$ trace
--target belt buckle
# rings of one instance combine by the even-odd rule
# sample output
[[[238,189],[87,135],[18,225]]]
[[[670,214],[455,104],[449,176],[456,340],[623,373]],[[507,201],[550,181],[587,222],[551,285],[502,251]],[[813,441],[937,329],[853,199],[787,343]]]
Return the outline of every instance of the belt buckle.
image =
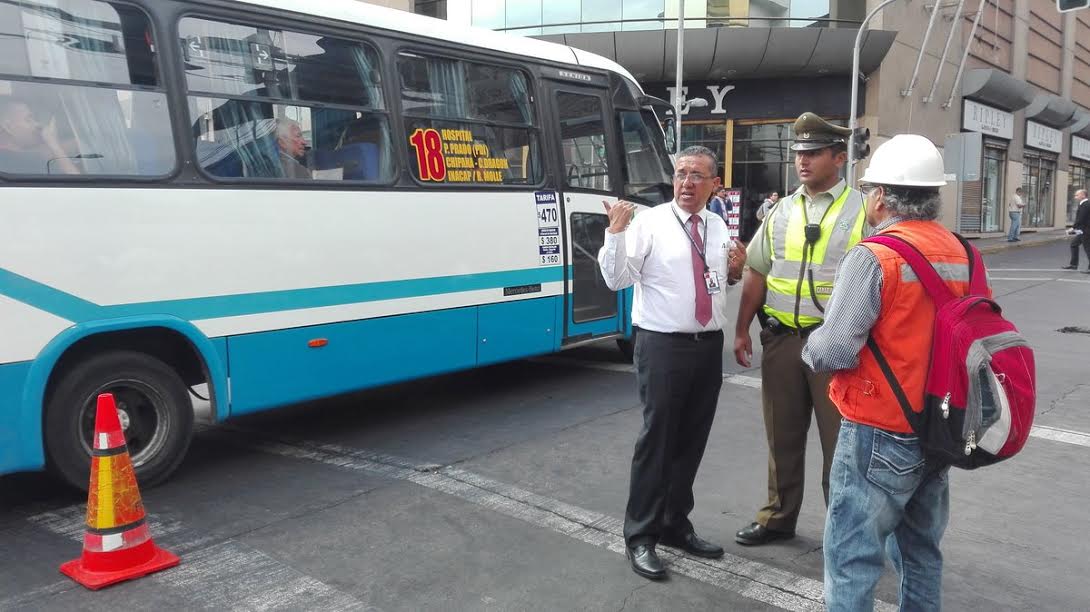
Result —
[[[699,342],[701,339],[701,332],[695,332],[693,333],[692,334],[692,338],[694,342]]]

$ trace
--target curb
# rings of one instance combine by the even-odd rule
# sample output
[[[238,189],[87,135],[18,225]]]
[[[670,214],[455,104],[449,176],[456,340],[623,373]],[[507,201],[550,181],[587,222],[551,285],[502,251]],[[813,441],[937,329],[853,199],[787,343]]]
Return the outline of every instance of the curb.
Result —
[[[1071,237],[1064,233],[1037,240],[1010,243],[1004,242],[999,244],[983,245],[977,247],[980,253],[984,255],[993,254],[1015,249],[1020,249],[1052,244],[1053,243],[1063,241]]]

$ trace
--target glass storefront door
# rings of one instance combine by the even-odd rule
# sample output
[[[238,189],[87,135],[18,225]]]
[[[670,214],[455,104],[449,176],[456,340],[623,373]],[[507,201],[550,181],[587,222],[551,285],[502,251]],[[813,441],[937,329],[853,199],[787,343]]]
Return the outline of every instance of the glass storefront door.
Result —
[[[683,123],[681,130],[681,140],[682,148],[697,145],[706,147],[712,150],[719,160],[720,165],[717,171],[720,178],[724,177],[724,164],[726,149],[727,126],[724,121],[712,123]]]
[[[1054,182],[1056,166],[1056,159],[1043,157],[1030,153],[1028,149],[1024,157],[1023,176],[1023,185],[1026,192],[1026,207],[1023,217],[1023,227],[1051,227],[1053,223],[1054,193]]]
[[[981,232],[998,232],[1005,217],[1006,203],[1006,198],[1004,190],[1004,170],[1005,154],[1004,150],[992,147],[985,147],[983,164],[982,183]]]

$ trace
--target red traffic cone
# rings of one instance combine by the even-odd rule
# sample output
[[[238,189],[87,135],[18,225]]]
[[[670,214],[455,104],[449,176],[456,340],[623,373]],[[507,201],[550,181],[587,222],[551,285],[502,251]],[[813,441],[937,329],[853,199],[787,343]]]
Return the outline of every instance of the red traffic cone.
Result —
[[[121,428],[113,395],[106,393],[98,396],[86,522],[83,552],[80,558],[60,565],[60,571],[82,585],[93,590],[178,565],[180,561],[176,555],[158,548],[151,538],[134,471]]]

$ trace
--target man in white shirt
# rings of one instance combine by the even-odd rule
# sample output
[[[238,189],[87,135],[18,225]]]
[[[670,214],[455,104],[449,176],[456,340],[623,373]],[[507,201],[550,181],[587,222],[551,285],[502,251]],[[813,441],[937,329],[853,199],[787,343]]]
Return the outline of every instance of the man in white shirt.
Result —
[[[719,183],[716,155],[708,148],[693,146],[679,153],[674,176],[674,201],[643,211],[633,219],[634,205],[623,201],[605,206],[611,220],[598,259],[606,284],[614,291],[634,286],[632,321],[637,330],[634,358],[644,423],[635,446],[624,529],[628,557],[636,574],[656,581],[667,575],[654,547],[658,542],[704,558],[722,557],[724,549],[697,536],[688,516],[694,506],[693,485],[711,427],[722,382],[723,329],[727,323],[727,306],[722,287],[738,281],[745,259],[745,251],[733,246],[723,219],[705,209],[710,196]]]
[[[1023,199],[1023,187],[1017,187],[1014,194],[1011,198],[1008,207],[1008,211],[1011,222],[1008,237],[1008,242],[1020,241],[1019,237],[1023,211],[1026,206]]]

